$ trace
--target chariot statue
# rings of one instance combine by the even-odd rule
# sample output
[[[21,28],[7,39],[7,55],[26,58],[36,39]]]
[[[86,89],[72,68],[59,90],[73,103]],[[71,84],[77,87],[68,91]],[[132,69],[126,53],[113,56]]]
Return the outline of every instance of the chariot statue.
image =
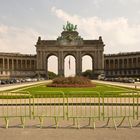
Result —
[[[63,25],[64,32],[65,31],[76,31],[77,27],[77,25],[75,25],[71,24],[68,20],[66,25]]]

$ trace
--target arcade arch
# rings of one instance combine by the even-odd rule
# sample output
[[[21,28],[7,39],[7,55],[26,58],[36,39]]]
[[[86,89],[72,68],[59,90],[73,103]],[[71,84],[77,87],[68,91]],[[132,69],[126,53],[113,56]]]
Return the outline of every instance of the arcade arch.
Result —
[[[53,55],[49,55],[47,58],[47,69],[48,71],[53,72],[56,74],[58,74],[58,57],[56,55],[52,54]]]
[[[82,58],[82,72],[86,71],[87,70],[92,70],[93,72],[94,67],[93,58],[89,55],[84,55]]]
[[[76,74],[76,58],[72,55],[67,55],[66,57],[65,55],[64,62],[64,73],[65,77],[71,76],[75,76]]]

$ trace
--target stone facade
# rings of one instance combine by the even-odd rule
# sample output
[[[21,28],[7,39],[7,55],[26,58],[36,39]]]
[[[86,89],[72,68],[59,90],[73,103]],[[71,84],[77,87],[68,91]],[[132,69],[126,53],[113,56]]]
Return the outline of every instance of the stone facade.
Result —
[[[3,78],[22,77],[30,77],[35,76],[36,72],[36,55],[26,55],[18,53],[0,53],[0,76],[1,80]]]
[[[104,57],[103,53],[104,49],[104,44],[101,37],[100,36],[98,40],[82,40],[84,39],[80,37],[77,31],[64,31],[60,34],[62,35],[56,39],[58,40],[41,40],[41,37],[39,37],[36,45],[37,55],[37,71],[38,75],[45,75],[47,78],[48,64],[48,58],[53,55],[55,55],[58,59],[58,73],[60,76],[64,76],[64,60],[66,56],[71,55],[75,58],[76,62],[76,75],[81,75],[82,71],[82,57],[86,55],[87,55],[91,56],[92,60],[92,68],[93,74],[96,78],[99,74],[104,73]]]
[[[140,77],[140,52],[128,52],[130,53],[125,53],[111,54],[105,55],[105,75],[108,77]]]

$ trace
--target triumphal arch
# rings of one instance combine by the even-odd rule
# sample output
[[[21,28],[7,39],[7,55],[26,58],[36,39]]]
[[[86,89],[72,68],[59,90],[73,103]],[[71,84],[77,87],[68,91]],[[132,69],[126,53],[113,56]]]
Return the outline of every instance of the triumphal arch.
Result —
[[[79,34],[76,30],[77,30],[77,25],[74,25],[68,22],[66,26],[63,26],[63,30],[60,36],[55,40],[42,40],[41,37],[39,37],[37,42],[35,46],[36,46],[37,56],[37,73],[46,75],[47,78],[48,74],[48,58],[53,55],[55,55],[58,59],[58,75],[63,76],[64,76],[64,60],[66,56],[71,55],[75,58],[76,62],[76,75],[81,75],[82,71],[82,57],[86,55],[89,55],[92,59],[92,70],[94,77],[97,77],[99,74],[104,73],[104,53],[103,55],[104,48],[104,44],[101,36],[96,40],[84,40]]]

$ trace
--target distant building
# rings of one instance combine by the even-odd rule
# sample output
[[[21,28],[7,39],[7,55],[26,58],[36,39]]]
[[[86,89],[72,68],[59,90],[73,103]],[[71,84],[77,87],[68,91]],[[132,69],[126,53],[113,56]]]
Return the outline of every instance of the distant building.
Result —
[[[36,72],[36,55],[29,55],[17,53],[2,53],[1,51],[0,56],[0,78],[18,77],[28,77],[35,76]]]
[[[108,77],[140,77],[140,52],[129,52],[127,53],[110,54],[105,54],[104,56],[105,62],[104,60],[105,68],[105,75]]]
[[[38,71],[37,68],[37,56],[35,55],[29,55],[17,53],[0,53],[0,78],[19,77],[32,77],[37,76]],[[140,52],[128,52],[130,53],[125,53],[109,54],[105,54],[104,57],[104,72],[107,78],[108,77],[140,77]]]

